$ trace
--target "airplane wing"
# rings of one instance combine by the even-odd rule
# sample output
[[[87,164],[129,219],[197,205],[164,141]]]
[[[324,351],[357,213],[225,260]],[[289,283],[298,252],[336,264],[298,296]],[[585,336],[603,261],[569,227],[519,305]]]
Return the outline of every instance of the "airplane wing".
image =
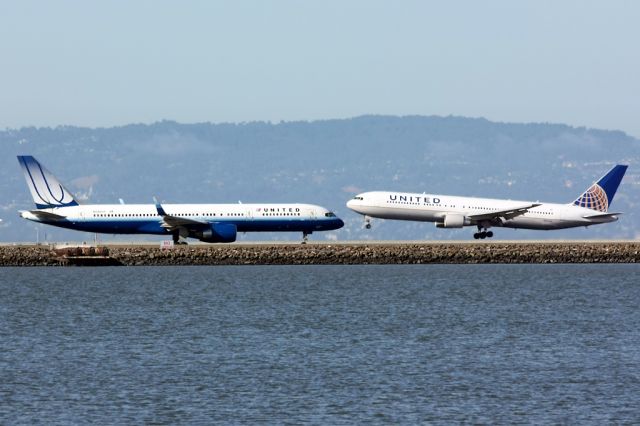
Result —
[[[168,215],[164,215],[162,218],[162,222],[161,226],[169,230],[175,230],[179,228],[198,229],[206,228],[210,226],[210,224],[204,221],[202,221]]]
[[[502,218],[507,220],[516,217],[525,213],[530,209],[541,205],[541,203],[532,203],[529,204],[513,207],[509,209],[494,211],[487,213],[477,214],[468,216],[469,219],[477,221],[490,220]]]
[[[161,226],[171,231],[173,231],[181,228],[194,229],[201,229],[209,227],[211,225],[208,222],[204,221],[169,215],[167,214],[159,202],[154,198],[155,206],[158,214],[162,219]]]

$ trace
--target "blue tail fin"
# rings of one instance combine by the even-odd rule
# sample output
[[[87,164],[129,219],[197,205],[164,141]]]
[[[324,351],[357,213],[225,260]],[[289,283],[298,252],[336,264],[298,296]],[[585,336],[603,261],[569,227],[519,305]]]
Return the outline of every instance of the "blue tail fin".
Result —
[[[24,173],[25,178],[33,199],[38,209],[71,206],[79,205],[73,197],[71,193],[61,184],[55,176],[54,176],[32,156],[17,156],[18,160]]]
[[[603,212],[607,212],[609,207],[627,169],[628,165],[616,165],[605,175],[590,187],[577,199],[572,203],[575,205]]]

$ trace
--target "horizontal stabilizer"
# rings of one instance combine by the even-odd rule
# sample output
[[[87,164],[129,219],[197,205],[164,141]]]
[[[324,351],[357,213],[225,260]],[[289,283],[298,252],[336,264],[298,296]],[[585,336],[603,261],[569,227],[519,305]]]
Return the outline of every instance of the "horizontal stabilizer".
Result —
[[[20,211],[21,217],[30,216],[35,217],[36,219],[44,221],[61,221],[66,220],[66,216],[61,215],[54,213],[49,212],[42,210],[32,210],[28,211]]]
[[[616,212],[606,212],[604,213],[600,213],[584,215],[582,217],[586,219],[607,218],[621,215],[624,213]]]

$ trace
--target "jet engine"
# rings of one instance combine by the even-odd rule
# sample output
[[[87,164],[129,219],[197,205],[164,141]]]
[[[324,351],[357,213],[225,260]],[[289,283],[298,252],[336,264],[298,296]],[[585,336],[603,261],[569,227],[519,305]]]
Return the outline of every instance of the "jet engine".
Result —
[[[461,228],[465,225],[469,225],[470,223],[465,217],[464,215],[458,214],[446,214],[443,222],[436,222],[436,227],[441,228]]]
[[[222,223],[213,223],[209,229],[203,231],[196,236],[200,241],[210,243],[228,243],[236,241],[237,231],[236,225],[232,224]]]

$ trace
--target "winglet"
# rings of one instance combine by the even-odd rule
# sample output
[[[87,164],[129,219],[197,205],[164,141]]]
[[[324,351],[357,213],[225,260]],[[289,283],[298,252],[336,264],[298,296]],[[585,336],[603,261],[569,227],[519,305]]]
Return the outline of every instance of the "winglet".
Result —
[[[160,203],[155,196],[153,198],[157,212],[159,216],[165,216],[167,215],[164,209],[161,205]]]

